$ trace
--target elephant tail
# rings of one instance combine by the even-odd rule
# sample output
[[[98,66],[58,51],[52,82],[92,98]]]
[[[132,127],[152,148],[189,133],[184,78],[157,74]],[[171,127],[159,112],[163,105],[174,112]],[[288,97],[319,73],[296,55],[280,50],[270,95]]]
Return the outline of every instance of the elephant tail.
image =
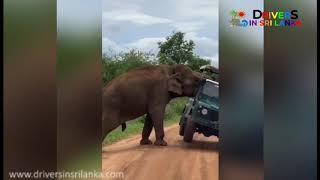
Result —
[[[122,123],[121,126],[122,126],[122,130],[123,132],[126,128],[126,123]]]

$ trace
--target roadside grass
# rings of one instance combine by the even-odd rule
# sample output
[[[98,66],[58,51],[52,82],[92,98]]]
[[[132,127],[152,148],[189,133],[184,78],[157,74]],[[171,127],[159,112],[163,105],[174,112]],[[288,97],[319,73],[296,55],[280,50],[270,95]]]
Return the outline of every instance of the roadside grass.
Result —
[[[130,137],[134,135],[141,134],[143,128],[144,122],[144,116],[143,116],[131,121],[127,121],[127,126],[125,131],[123,133],[120,126],[108,134],[104,140],[102,144],[104,145],[108,145]],[[179,122],[182,112],[182,111],[184,107],[187,102],[188,98],[178,98],[173,100],[167,105],[164,120],[164,126],[169,126],[171,125]]]

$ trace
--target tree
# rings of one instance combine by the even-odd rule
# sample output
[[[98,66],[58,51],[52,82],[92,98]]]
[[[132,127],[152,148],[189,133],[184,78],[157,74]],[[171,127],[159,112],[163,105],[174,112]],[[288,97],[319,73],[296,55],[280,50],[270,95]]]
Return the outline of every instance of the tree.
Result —
[[[193,59],[193,50],[195,45],[193,41],[191,40],[188,41],[183,39],[185,34],[181,32],[174,32],[173,35],[167,37],[165,42],[158,42],[159,48],[159,52],[157,56],[159,59],[159,63],[162,64],[184,64],[192,59]]]
[[[210,64],[210,60],[205,59],[201,58],[198,56],[192,56],[194,57],[187,62],[187,66],[191,68],[192,70],[199,71],[200,67],[206,65]]]
[[[146,65],[154,64],[157,63],[153,61],[153,56],[152,54],[144,53],[139,51],[133,50],[129,51],[131,52],[122,53],[115,55],[112,56],[107,54],[104,54],[103,61],[102,60],[103,72],[102,70],[103,80],[104,84],[106,84],[116,77],[128,71],[137,67],[145,66]]]
[[[193,49],[194,51],[195,44],[192,40],[188,40],[190,41],[184,39],[185,33],[179,32],[174,32],[173,35],[167,37],[165,42],[158,42],[159,48],[159,52],[157,56],[160,64],[184,64],[190,67],[192,70],[199,71],[199,68],[204,65],[210,64],[210,60],[203,59],[198,56],[194,54]]]

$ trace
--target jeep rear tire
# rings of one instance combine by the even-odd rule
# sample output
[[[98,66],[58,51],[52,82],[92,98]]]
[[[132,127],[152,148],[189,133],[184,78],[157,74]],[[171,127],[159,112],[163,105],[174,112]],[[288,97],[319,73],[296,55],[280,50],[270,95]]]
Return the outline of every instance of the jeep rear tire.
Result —
[[[189,117],[184,125],[184,136],[183,140],[186,142],[192,142],[193,137],[195,130],[194,123],[190,117]]]

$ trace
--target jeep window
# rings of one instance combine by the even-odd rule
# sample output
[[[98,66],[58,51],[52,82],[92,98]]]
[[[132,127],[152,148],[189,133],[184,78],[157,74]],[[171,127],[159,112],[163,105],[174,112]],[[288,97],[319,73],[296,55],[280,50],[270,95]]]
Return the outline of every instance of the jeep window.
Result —
[[[203,86],[202,93],[205,95],[210,97],[211,98],[215,97],[216,99],[219,95],[219,93],[218,86],[212,83],[207,83]]]

